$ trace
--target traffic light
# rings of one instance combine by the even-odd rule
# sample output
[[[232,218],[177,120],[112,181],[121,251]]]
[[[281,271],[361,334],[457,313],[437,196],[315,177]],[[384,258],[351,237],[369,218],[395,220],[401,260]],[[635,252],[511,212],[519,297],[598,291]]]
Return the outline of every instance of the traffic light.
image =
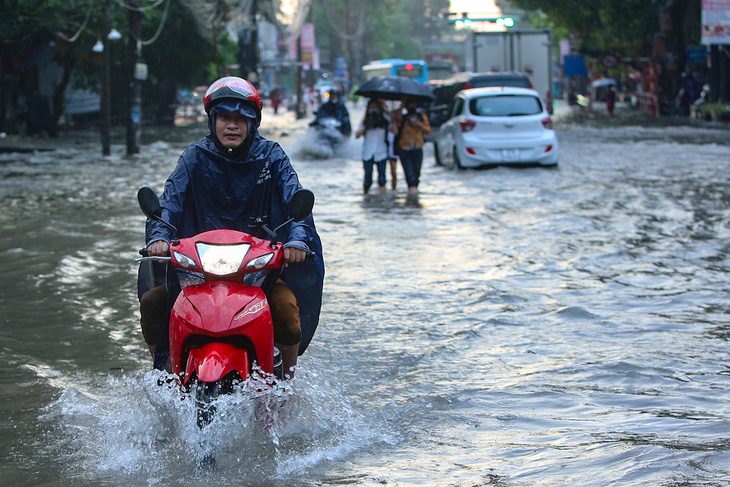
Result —
[[[515,20],[511,17],[501,17],[496,19],[496,23],[501,26],[508,27],[506,28],[513,27],[515,24]]]
[[[460,28],[469,27],[475,22],[486,22],[495,23],[500,26],[507,28],[515,27],[516,22],[514,17],[485,17],[469,18],[468,12],[461,12],[461,17],[457,17],[453,19],[449,19],[450,17],[460,15],[456,12],[443,12],[439,15],[444,19],[455,24],[455,26]]]
[[[462,12],[462,17],[454,20],[454,24],[458,27],[467,27],[471,26],[472,22],[472,20],[468,18],[468,12]]]

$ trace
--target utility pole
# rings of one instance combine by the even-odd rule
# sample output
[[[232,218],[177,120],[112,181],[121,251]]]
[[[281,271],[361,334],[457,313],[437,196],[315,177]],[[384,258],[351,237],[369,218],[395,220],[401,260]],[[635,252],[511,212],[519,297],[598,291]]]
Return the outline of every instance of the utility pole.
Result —
[[[102,65],[100,111],[100,128],[102,147],[102,156],[110,156],[110,120],[111,116],[110,101],[110,66],[109,51],[107,41],[110,30],[110,23],[108,13],[108,8],[109,0],[104,0],[102,4],[101,17],[101,28],[100,39],[102,47]]]
[[[252,0],[247,22],[242,25],[238,33],[238,45],[239,49],[237,55],[240,76],[252,82],[258,86],[258,69],[260,62],[260,54],[258,40],[258,0]]]
[[[303,98],[303,85],[302,81],[303,69],[302,57],[301,36],[301,29],[297,39],[297,68],[296,72],[297,94],[296,119],[299,120],[306,117],[306,105]]]
[[[140,18],[142,14],[139,9],[141,5],[140,0],[130,0],[131,7],[128,13],[130,36],[128,46],[128,57],[130,78],[129,91],[129,116],[127,122],[127,155],[139,154],[139,136],[141,116],[141,89],[140,80],[138,79],[137,66],[141,53],[141,39]]]
[[[297,93],[296,120],[305,118],[307,115],[307,105],[304,99],[303,59],[302,46],[302,33],[303,27],[300,25],[297,41],[297,69],[296,71]],[[311,3],[306,16],[305,23],[310,23],[312,20],[312,16]],[[313,45],[311,49],[315,49]]]

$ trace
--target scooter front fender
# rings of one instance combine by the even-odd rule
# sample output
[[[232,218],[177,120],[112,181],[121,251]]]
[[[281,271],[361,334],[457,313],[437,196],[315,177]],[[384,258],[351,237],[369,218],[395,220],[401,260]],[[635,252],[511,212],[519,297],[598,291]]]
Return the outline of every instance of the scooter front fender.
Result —
[[[193,374],[202,382],[216,382],[231,372],[238,372],[242,380],[247,380],[249,373],[248,351],[227,343],[217,342],[212,342],[190,350],[184,378],[184,385],[188,383]]]

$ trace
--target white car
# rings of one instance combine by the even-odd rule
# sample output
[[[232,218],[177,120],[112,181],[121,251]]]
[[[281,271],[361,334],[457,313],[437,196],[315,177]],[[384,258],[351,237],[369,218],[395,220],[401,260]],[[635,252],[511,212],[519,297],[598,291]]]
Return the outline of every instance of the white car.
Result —
[[[460,92],[454,98],[450,117],[441,127],[435,141],[437,163],[448,167],[467,168],[502,165],[526,165],[557,166],[559,157],[559,147],[557,138],[552,126],[552,121],[544,103],[537,92],[531,89],[510,87],[471,88]]]

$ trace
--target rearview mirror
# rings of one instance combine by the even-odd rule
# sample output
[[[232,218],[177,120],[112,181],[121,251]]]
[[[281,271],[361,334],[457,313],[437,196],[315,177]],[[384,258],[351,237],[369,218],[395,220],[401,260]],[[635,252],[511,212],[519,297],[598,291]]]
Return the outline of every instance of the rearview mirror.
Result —
[[[162,212],[159,200],[154,190],[148,187],[143,187],[138,190],[137,196],[140,207],[147,218],[148,218],[154,221],[160,221]]]
[[[291,218],[295,221],[300,222],[307,218],[311,213],[314,205],[315,199],[314,193],[312,191],[305,189],[300,189],[294,193],[288,207]]]

